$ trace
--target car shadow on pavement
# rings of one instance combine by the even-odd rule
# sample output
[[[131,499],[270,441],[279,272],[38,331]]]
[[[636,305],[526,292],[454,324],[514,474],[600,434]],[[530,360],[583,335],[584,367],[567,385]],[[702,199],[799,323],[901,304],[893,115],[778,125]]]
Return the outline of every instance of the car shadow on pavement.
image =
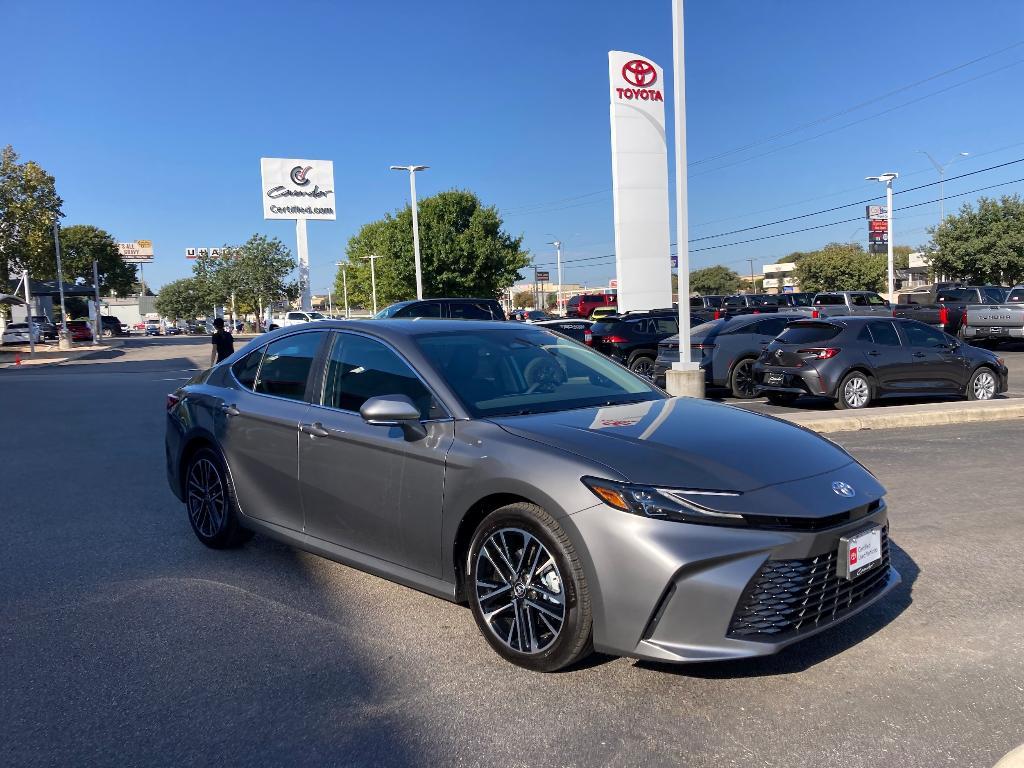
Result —
[[[906,551],[891,541],[891,564],[901,575],[902,581],[893,591],[862,612],[805,640],[797,642],[775,655],[745,659],[679,665],[637,660],[636,666],[678,675],[709,679],[726,679],[771,676],[801,672],[845,651],[870,637],[893,621],[913,603],[913,586],[921,570]]]

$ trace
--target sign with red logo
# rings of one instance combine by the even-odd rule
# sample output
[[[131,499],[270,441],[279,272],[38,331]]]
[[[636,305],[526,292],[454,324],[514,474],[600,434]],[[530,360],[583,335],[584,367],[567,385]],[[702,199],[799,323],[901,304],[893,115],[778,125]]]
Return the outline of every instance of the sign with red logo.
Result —
[[[884,218],[879,220],[869,220],[869,232],[888,232],[888,221]]]
[[[550,273],[547,271],[537,271],[537,282],[548,282],[550,279]]]
[[[619,73],[620,83],[613,82],[613,97],[625,101],[631,101],[664,102],[664,97],[660,87],[654,87],[660,82],[661,76],[660,69],[650,61],[640,58],[633,58],[626,61],[621,67]]]
[[[858,559],[857,550],[857,546],[851,546],[849,556],[849,562],[850,566],[856,566]]]
[[[333,166],[333,161],[277,158],[261,158],[262,199],[265,219],[307,219],[336,220]]]

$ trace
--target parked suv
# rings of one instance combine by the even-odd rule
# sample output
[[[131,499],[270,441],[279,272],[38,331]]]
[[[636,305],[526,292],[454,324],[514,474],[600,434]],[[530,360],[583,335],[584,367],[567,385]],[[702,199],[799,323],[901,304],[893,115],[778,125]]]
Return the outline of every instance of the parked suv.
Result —
[[[691,296],[689,300],[691,314],[701,318],[704,322],[721,318],[721,308],[725,297],[721,295],[707,295],[703,296]]]
[[[571,297],[567,303],[566,312],[566,317],[588,319],[597,307],[617,307],[617,293],[608,293],[582,294]]]
[[[413,318],[491,320],[505,321],[507,318],[500,304],[496,299],[478,298],[433,298],[428,299],[397,302],[379,311],[373,318],[378,319],[408,319]]]
[[[690,360],[699,364],[705,375],[706,387],[727,387],[735,398],[751,398],[756,395],[753,374],[754,363],[766,346],[792,321],[802,319],[803,315],[777,313],[766,316],[756,315],[743,315],[715,320],[693,328],[690,339]],[[664,387],[666,371],[680,359],[678,335],[663,340],[659,345],[654,377],[655,384]]]
[[[104,338],[109,338],[117,336],[128,335],[124,330],[125,327],[116,316],[106,315],[101,315],[101,333]]]
[[[678,311],[674,309],[628,312],[595,322],[584,337],[585,343],[643,376],[653,377],[659,341],[678,332]],[[700,317],[690,316],[691,325],[701,324]]]

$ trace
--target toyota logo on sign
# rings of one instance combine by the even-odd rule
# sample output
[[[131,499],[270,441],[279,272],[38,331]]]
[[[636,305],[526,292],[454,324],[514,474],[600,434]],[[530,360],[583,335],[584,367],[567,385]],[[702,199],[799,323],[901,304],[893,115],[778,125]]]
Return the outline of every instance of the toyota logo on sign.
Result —
[[[305,186],[311,181],[307,176],[308,172],[312,169],[312,166],[303,166],[299,165],[292,168],[290,172],[290,178],[293,183],[299,186]]]
[[[637,87],[651,87],[657,80],[657,72],[655,68],[651,63],[641,59],[636,59],[626,62],[622,69],[622,76],[629,83]]]

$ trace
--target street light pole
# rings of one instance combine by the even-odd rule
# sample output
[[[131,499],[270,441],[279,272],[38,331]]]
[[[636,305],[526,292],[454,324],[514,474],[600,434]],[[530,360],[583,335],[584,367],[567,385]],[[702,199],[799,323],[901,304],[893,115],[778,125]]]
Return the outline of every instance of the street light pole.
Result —
[[[960,158],[969,156],[969,152],[960,152],[944,164],[940,164],[930,153],[924,150],[916,150],[920,153],[925,155],[936,169],[939,174],[939,193],[940,217],[939,224],[941,225],[944,220],[944,176],[946,168],[955,162]]]
[[[382,257],[379,255],[371,255],[363,258],[370,261],[371,275],[372,302],[373,314],[377,315],[377,302],[375,276],[375,260]],[[347,297],[346,299],[346,312],[347,310]]]
[[[751,292],[756,294],[756,287],[754,271],[754,262],[757,260],[753,258],[747,258],[750,267],[751,285]]]
[[[26,304],[26,316],[28,331],[30,351],[30,358],[34,358],[36,350],[35,337],[33,333],[31,294],[29,280],[29,274],[27,270],[23,270],[22,274],[23,276],[24,289]]]
[[[556,310],[561,317],[564,311],[562,293],[562,283],[563,279],[562,270],[562,242],[557,238],[547,244],[555,245],[556,251],[557,277],[558,278],[556,302]],[[556,237],[550,233],[546,233],[550,236]]]
[[[335,264],[341,269],[343,278],[343,290],[345,313],[346,320],[350,318],[347,287],[347,269],[348,263],[339,261]]]
[[[418,225],[418,206],[415,179],[416,172],[426,170],[430,166],[422,165],[414,165],[402,166],[392,165],[389,170],[403,170],[408,171],[410,180],[410,189],[413,235],[414,245],[414,257],[416,281],[417,299],[423,300],[422,276]]]
[[[886,186],[887,214],[887,260],[888,264],[887,273],[887,289],[889,302],[893,301],[894,287],[894,254],[893,217],[893,182],[900,175],[896,172],[888,172],[878,176],[865,177],[866,180],[884,182]]]

